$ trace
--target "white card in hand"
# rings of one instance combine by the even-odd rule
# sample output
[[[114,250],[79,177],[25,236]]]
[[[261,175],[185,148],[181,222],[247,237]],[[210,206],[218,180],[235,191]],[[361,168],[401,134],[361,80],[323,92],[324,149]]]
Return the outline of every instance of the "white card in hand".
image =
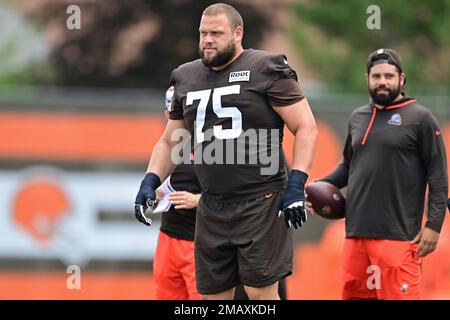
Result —
[[[163,198],[159,200],[156,207],[153,211],[153,213],[160,213],[167,212],[170,208],[172,204],[169,199],[170,192],[171,193],[177,191],[171,186],[170,181],[170,175],[161,185],[158,189],[163,194]]]

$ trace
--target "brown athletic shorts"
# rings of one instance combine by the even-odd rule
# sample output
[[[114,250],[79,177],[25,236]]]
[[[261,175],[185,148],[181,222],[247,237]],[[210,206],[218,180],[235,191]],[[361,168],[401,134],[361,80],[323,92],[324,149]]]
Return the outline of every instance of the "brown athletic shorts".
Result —
[[[250,200],[230,203],[220,203],[210,198],[203,192],[197,211],[195,242],[195,254],[197,289],[200,294],[213,294],[222,292],[241,284],[253,287],[264,287],[272,284],[292,273],[293,242],[292,237],[292,230],[286,227],[283,218],[278,218],[278,204],[280,193],[275,193]]]

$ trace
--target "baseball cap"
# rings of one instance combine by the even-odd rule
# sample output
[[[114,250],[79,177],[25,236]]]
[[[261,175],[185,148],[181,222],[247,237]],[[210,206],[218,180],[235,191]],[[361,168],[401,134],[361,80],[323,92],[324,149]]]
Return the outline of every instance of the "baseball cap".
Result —
[[[394,50],[392,49],[378,49],[370,54],[368,58],[367,67],[367,73],[369,73],[372,66],[377,65],[375,64],[387,63],[395,66],[399,69],[401,73],[403,72],[401,56]]]

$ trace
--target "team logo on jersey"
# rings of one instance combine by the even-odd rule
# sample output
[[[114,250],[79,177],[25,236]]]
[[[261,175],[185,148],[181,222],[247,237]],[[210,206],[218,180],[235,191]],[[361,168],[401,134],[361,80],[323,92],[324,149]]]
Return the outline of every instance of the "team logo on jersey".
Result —
[[[388,120],[388,124],[393,125],[400,126],[401,124],[401,116],[399,114],[395,114],[391,116],[390,120]]]
[[[231,72],[229,76],[229,83],[234,82],[246,81],[250,81],[250,70],[245,70],[247,71],[241,71]]]

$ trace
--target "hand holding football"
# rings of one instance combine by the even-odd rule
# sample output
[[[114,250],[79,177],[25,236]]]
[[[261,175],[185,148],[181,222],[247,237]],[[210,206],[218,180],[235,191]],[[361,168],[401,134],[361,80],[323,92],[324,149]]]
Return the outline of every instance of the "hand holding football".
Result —
[[[341,192],[333,185],[327,182],[323,181],[316,181],[306,185],[305,189],[306,197],[306,201],[310,202],[315,212],[322,217],[328,219],[341,219],[345,217],[345,199]]]

